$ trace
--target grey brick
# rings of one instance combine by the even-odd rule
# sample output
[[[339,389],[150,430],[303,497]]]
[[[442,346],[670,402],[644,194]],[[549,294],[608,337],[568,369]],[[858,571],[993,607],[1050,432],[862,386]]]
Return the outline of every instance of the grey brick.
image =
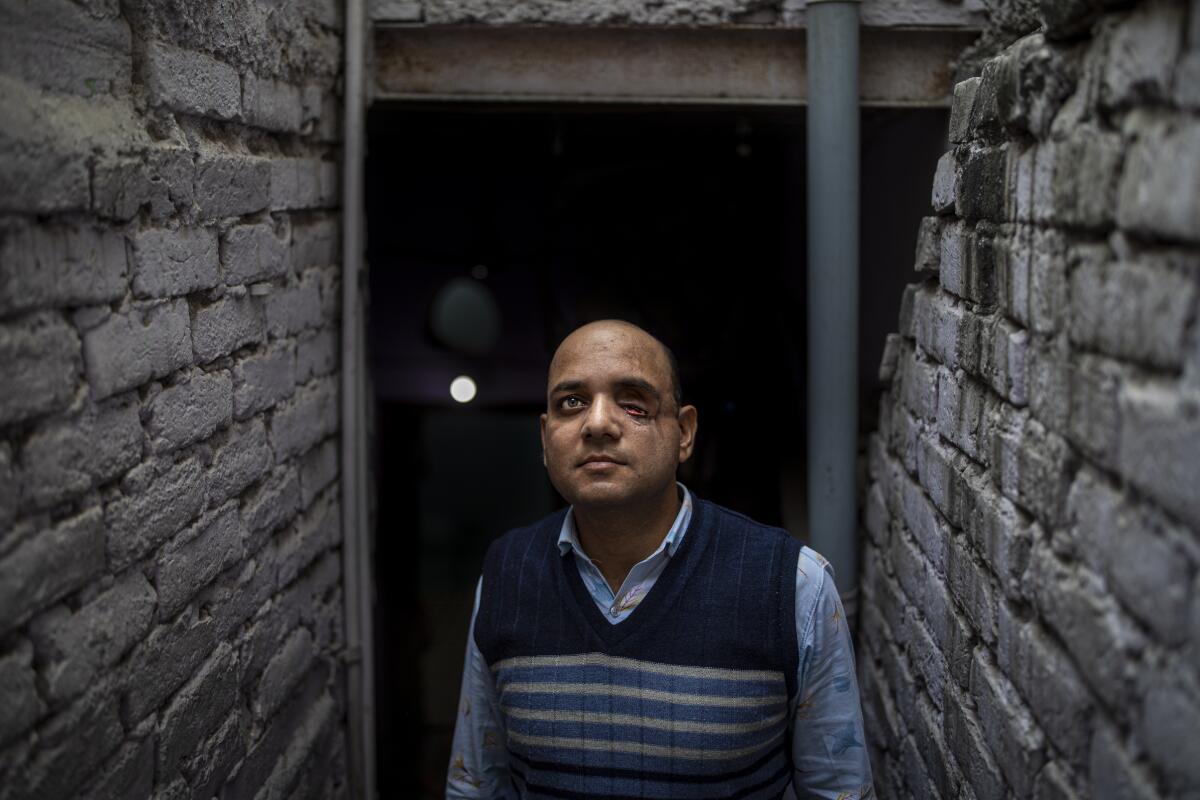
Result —
[[[33,614],[86,584],[104,570],[104,530],[100,509],[93,508],[83,512],[29,538],[0,559],[0,635],[19,625]]]
[[[7,4],[0,12],[0,72],[42,88],[87,97],[103,94],[128,94],[131,80],[131,38],[128,24],[121,18],[103,18],[65,0],[46,0],[36,4],[17,3]]]
[[[900,755],[905,777],[905,785],[917,796],[926,797],[932,800],[941,800],[941,795],[934,786],[918,747],[912,736],[906,736],[903,741]]]
[[[236,363],[233,370],[234,383],[233,412],[236,418],[243,419],[272,407],[293,394],[296,383],[296,356],[294,347],[288,342],[276,342],[264,351],[247,356]]]
[[[981,78],[975,77],[957,83],[954,88],[952,101],[948,135],[949,141],[956,144],[968,141],[972,136],[971,121],[973,108]]]
[[[1068,302],[1068,256],[1062,235],[1055,230],[1044,230],[1019,225],[1013,237],[1007,240],[1001,296],[1004,309],[1013,319],[1037,333],[1052,334],[1064,327]],[[1075,264],[1079,256],[1072,254],[1070,263]]]
[[[248,743],[248,717],[235,707],[234,711],[206,741],[191,755],[182,769],[188,779],[193,797],[210,797],[217,796],[222,785],[246,752]]]
[[[208,228],[184,228],[172,229],[160,228],[141,231],[132,238],[132,285],[135,296],[146,298],[170,297],[188,294],[197,290],[214,288],[219,282],[219,257],[216,231]]]
[[[928,435],[921,438],[918,451],[918,471],[922,487],[936,507],[953,526],[963,528],[966,524],[972,503],[972,489],[967,483],[967,478],[976,468],[958,451],[942,442],[937,435]]]
[[[1070,385],[1069,344],[1065,335],[1051,337],[1032,336],[1028,342],[1027,381],[1028,406],[1034,418],[1051,430],[1061,435],[1069,435],[1069,422],[1072,398]]]
[[[931,362],[919,357],[905,358],[901,371],[901,388],[904,405],[916,416],[926,421],[936,420],[937,400],[937,382],[938,366],[936,362]]]
[[[1099,464],[1115,470],[1120,431],[1119,395],[1122,386],[1130,377],[1128,368],[1114,361],[1098,356],[1083,354],[1072,360],[1069,366],[1069,391],[1070,413],[1068,436],[1071,442]]]
[[[247,124],[269,130],[287,133],[295,133],[300,131],[303,121],[303,107],[300,87],[247,73],[244,79],[242,101],[245,120]]]
[[[289,744],[298,733],[308,729],[308,721],[314,714],[323,715],[333,706],[324,687],[329,669],[319,660],[291,696],[291,701],[284,704],[280,712],[271,719],[262,735],[251,748],[239,770],[226,787],[226,793],[231,797],[251,796],[261,787],[265,786],[277,762],[284,758]]]
[[[1161,102],[1169,99],[1172,72],[1179,55],[1184,21],[1182,4],[1167,2],[1150,2],[1136,9],[1117,25],[1109,42],[1106,63],[1100,86],[1100,100],[1106,107],[1121,107],[1139,103]]]
[[[997,597],[990,571],[977,562],[970,549],[961,541],[953,540],[948,550],[947,571],[947,585],[951,594],[981,639],[989,644],[996,642],[997,629]]]
[[[1020,693],[1045,734],[1075,771],[1086,771],[1086,767],[1092,727],[1091,722],[1095,702],[1068,655],[1035,623],[1021,620],[1012,614],[1007,603],[999,606],[999,637],[996,652],[998,664]]]
[[[19,482],[14,475],[12,450],[8,442],[0,442],[0,530],[8,531],[17,513],[18,501]],[[4,537],[0,537],[1,543]]]
[[[878,547],[885,550],[889,546],[890,520],[881,489],[878,483],[872,483],[868,491],[864,511],[865,529]],[[319,453],[325,448],[319,448],[311,452]],[[304,488],[304,475],[302,471],[302,488]],[[311,454],[304,458],[305,463],[310,458]]]
[[[142,460],[143,438],[136,397],[124,396],[98,405],[89,404],[76,416],[48,421],[37,428],[22,447],[20,488],[23,506],[38,508],[48,507],[117,477]]]
[[[1090,763],[1090,782],[1093,792],[1091,796],[1101,800],[1162,800],[1153,787],[1152,778],[1135,764],[1132,757],[1121,744],[1119,734],[1108,724],[1101,724],[1094,735]]]
[[[241,107],[241,79],[236,69],[203,53],[186,50],[164,42],[152,41],[146,45],[143,64],[143,78],[152,104],[160,104],[179,112],[231,121],[239,116]]]
[[[308,329],[319,328],[324,322],[319,274],[314,269],[304,273],[297,284],[274,292],[267,296],[265,306],[268,332],[273,338],[277,338],[295,335]]]
[[[965,691],[969,688],[969,678],[973,648],[977,639],[969,623],[955,608],[946,584],[941,578],[930,574],[925,594],[926,602],[923,610],[927,626],[943,655],[951,678]]]
[[[337,383],[327,377],[300,388],[290,400],[276,407],[271,417],[270,436],[276,459],[280,462],[307,451],[311,447],[337,430],[339,425]]]
[[[286,235],[282,236],[271,223],[257,223],[233,226],[221,238],[221,263],[226,284],[244,284],[283,277],[288,271],[287,257],[289,246]]]
[[[1200,120],[1181,120],[1173,127],[1159,126],[1146,130],[1128,152],[1118,191],[1117,221],[1122,228],[1158,237],[1200,243],[1200,194],[1193,190],[1200,181]]]
[[[989,750],[978,720],[974,715],[970,699],[953,691],[944,706],[944,731],[946,740],[964,776],[980,800],[1001,800],[1005,795],[1005,785],[994,756]]]
[[[931,779],[941,796],[948,798],[956,796],[955,787],[961,780],[951,765],[952,758],[942,732],[943,724],[941,715],[925,697],[918,697],[915,712],[912,716],[912,734],[926,765]]]
[[[0,364],[4,365],[5,389],[0,395],[0,427],[63,408],[75,392],[80,370],[80,344],[75,331],[57,314],[42,312],[0,324]]]
[[[935,290],[927,293],[918,293],[914,299],[914,332],[917,343],[936,359],[951,369],[964,369],[974,373],[977,369],[979,357],[980,319],[963,303],[947,292]]]
[[[991,324],[980,328],[980,355],[979,374],[996,393],[1018,408],[1027,405],[1029,397],[1028,366],[1029,356],[1029,332],[1016,326],[1001,316]]]
[[[1166,368],[1176,368],[1181,364],[1187,328],[1196,300],[1195,280],[1148,260],[1141,262],[1108,262],[1089,258],[1080,260],[1071,274],[1071,338],[1074,342],[1113,356],[1139,361]]]
[[[275,589],[275,575],[274,562],[270,552],[265,548],[228,570],[213,583],[201,591],[197,598],[198,605],[209,609],[216,624],[216,636],[220,639],[226,638],[255,616],[270,599]]]
[[[1174,100],[1180,107],[1194,111],[1200,109],[1200,49],[1196,49],[1182,56],[1176,68],[1174,83]],[[1194,18],[1196,14],[1189,15]]]
[[[292,240],[290,250],[290,262],[294,270],[302,271],[310,267],[326,267],[341,264],[340,240],[338,219],[330,217],[323,217],[307,223],[294,222],[292,228]]]
[[[907,650],[916,671],[923,680],[929,697],[939,710],[943,708],[946,701],[949,672],[945,657],[939,648],[937,643],[924,623],[916,617],[916,609],[910,609],[909,636]]]
[[[271,161],[271,208],[277,210],[305,209],[330,207],[336,204],[338,195],[338,170],[335,162],[311,158],[282,158]]]
[[[997,102],[997,94],[1002,76],[1003,56],[994,56],[986,61],[981,69],[980,82],[975,92],[975,98],[971,108],[970,127],[975,136],[992,142],[999,137],[1002,131]]]
[[[1104,132],[1092,126],[1084,126],[1072,130],[1066,139],[1058,144],[1053,183],[1054,204],[1059,218],[1065,225],[1094,230],[1102,230],[1112,225],[1117,206],[1117,184],[1124,155],[1124,144],[1119,134]]]
[[[300,508],[300,498],[298,478],[294,469],[284,466],[276,468],[269,477],[247,495],[243,500],[242,515],[250,531],[257,533],[274,531],[290,520]],[[251,550],[258,549],[251,544]]]
[[[942,369],[939,373],[938,396],[937,429],[940,434],[975,461],[986,463],[989,456],[985,454],[986,446],[983,425],[983,419],[985,407],[983,386],[961,372],[953,373]]]
[[[970,220],[983,219],[1002,222],[1005,217],[1005,205],[1007,194],[1008,150],[1006,145],[994,147],[982,147],[967,144],[960,160],[960,174],[955,201],[955,211],[959,217]]]
[[[892,702],[886,683],[879,675],[873,664],[863,660],[858,666],[863,688],[863,711],[869,740],[886,742],[889,748],[894,750],[899,747],[902,724]]]
[[[338,367],[340,353],[338,349],[339,343],[337,330],[333,328],[326,328],[303,334],[296,341],[296,363],[295,382],[306,383],[314,378],[328,376]]]
[[[110,588],[75,612],[61,605],[35,619],[31,627],[31,634],[38,647],[44,693],[55,705],[86,690],[107,669],[118,662],[131,647],[144,638],[153,623],[156,598],[155,593],[140,571],[130,570]]]
[[[159,745],[157,757],[158,778],[160,782],[174,773],[182,760],[195,751],[196,747],[212,733],[228,715],[238,698],[238,674],[239,666],[237,652],[226,643],[220,643],[211,657],[181,689],[162,713],[158,725]]]
[[[216,626],[212,617],[200,617],[194,609],[183,613],[173,621],[155,628],[145,640],[134,649],[125,674],[128,678],[123,697],[123,715],[130,720],[140,720],[159,707],[192,675],[217,644]]]
[[[291,692],[310,669],[316,656],[313,638],[307,629],[299,627],[284,641],[276,654],[264,669],[255,693],[254,712],[259,719],[265,719],[274,715]]]
[[[1034,785],[1033,800],[1081,800],[1082,796],[1072,785],[1065,770],[1057,763],[1051,761],[1039,772]],[[1054,5],[1060,0],[1054,0]]]
[[[89,174],[90,147],[79,141],[79,132],[62,118],[75,119],[77,114],[92,114],[98,109],[112,110],[112,100],[59,97],[48,116],[44,91],[11,77],[5,84],[5,113],[0,116],[0,151],[21,156],[0,159],[0,183],[6,190],[0,198],[0,212],[19,214],[45,214],[69,211],[85,211],[90,205]]]
[[[127,742],[108,760],[101,773],[80,795],[80,800],[124,800],[148,798],[154,794],[154,757],[156,738],[151,734]]]
[[[1065,520],[1066,496],[1077,461],[1066,441],[1023,413],[1004,407],[1003,421],[993,426],[992,455],[995,481],[1004,494],[1048,526],[1056,526]]]
[[[1006,498],[996,492],[991,481],[985,476],[973,476],[968,483],[970,494],[970,511],[964,526],[967,538],[980,556],[1000,579],[1000,586],[1009,597],[1019,597],[1023,589],[1025,572],[1028,566],[1030,551],[1035,536],[1033,523]]]
[[[120,569],[145,555],[182,528],[199,513],[205,503],[205,491],[202,468],[194,457],[167,468],[152,478],[145,490],[114,500],[105,508],[105,524],[108,530],[107,551],[110,569]]]
[[[948,151],[941,156],[937,164],[935,175],[931,203],[936,214],[945,215],[954,213],[956,197],[959,191],[959,174],[954,151]]]
[[[946,524],[926,494],[918,484],[908,479],[903,479],[902,484],[903,507],[904,511],[903,518],[906,525],[927,557],[930,563],[939,574],[945,574],[946,549],[949,533]]]
[[[241,347],[261,342],[265,337],[265,320],[262,308],[256,299],[245,292],[239,295],[229,294],[208,305],[193,307],[191,323],[193,351],[199,363],[208,363]]]
[[[337,501],[320,500],[296,520],[295,524],[283,532],[278,539],[278,559],[277,586],[283,587],[289,584],[326,549],[336,546],[340,541],[340,506]]]
[[[165,376],[192,363],[192,353],[187,301],[179,299],[160,304],[134,305],[126,312],[115,314],[84,334],[83,349],[86,371],[94,399],[101,399],[139,386],[153,379]]]
[[[124,735],[115,700],[106,684],[101,684],[37,728],[38,748],[29,761],[14,772],[5,782],[11,796],[20,798],[31,797],[53,799],[75,798],[77,790],[121,743]]]
[[[184,381],[164,390],[148,403],[146,409],[146,428],[155,452],[164,453],[206,438],[219,429],[228,425],[232,417],[232,379],[224,372],[205,373],[200,371],[184,376]]]
[[[183,534],[164,548],[158,560],[157,586],[163,613],[166,617],[172,617],[182,609],[199,590],[244,557],[244,541],[247,534],[235,503],[229,503],[198,523],[194,530]]]
[[[1160,767],[1167,778],[1166,782],[1170,795],[1183,797],[1195,792],[1200,785],[1200,769],[1190,732],[1200,729],[1200,703],[1194,694],[1185,688],[1183,675],[1173,674],[1162,668],[1150,668],[1138,674],[1145,700],[1140,705],[1136,731],[1140,743],[1151,760]]]
[[[999,118],[1009,131],[1018,134],[1028,134],[1039,139],[1045,138],[1056,113],[1074,88],[1076,78],[1074,66],[1061,49],[1047,45],[1042,33],[1033,33],[1020,39],[1008,47],[998,58],[1000,66],[997,78],[996,102]]]
[[[33,649],[28,641],[20,640],[12,650],[0,658],[0,705],[6,712],[0,717],[0,746],[5,744],[31,727],[46,712],[46,706],[38,694],[35,683],[35,674],[32,663]]]
[[[331,746],[337,718],[336,704],[328,694],[318,699],[308,710],[308,714],[301,727],[293,736],[281,758],[277,759],[271,774],[265,784],[265,789],[270,795],[291,796],[299,781],[313,761],[316,753]]]
[[[918,607],[925,607],[924,595],[929,567],[919,548],[908,535],[902,535],[898,530],[891,538],[891,545],[888,556],[898,584],[903,591],[907,602]],[[907,632],[907,621],[904,628]]]
[[[306,508],[311,505],[316,496],[335,481],[339,473],[339,462],[338,443],[336,438],[331,438],[306,453],[301,459],[299,475],[301,487],[301,505]]]
[[[235,217],[264,210],[269,203],[271,168],[269,159],[220,150],[202,150],[196,162],[195,181],[195,200],[200,217],[207,220]]]
[[[1046,761],[1045,738],[1013,687],[1006,678],[984,654],[984,648],[975,650],[971,679],[971,696],[975,700],[981,731],[1007,782],[1017,796],[1028,797],[1032,795],[1035,776]]]
[[[1144,647],[1144,638],[1119,613],[1114,602],[1097,576],[1085,567],[1072,568],[1055,557],[1044,544],[1037,543],[1032,550],[1030,580],[1036,605],[1046,622],[1061,638],[1096,695],[1113,706],[1119,706],[1130,697],[1131,658]]]
[[[125,292],[126,258],[124,238],[118,233],[79,225],[36,226],[0,229],[0,316],[28,310],[109,302],[121,298]]]
[[[1200,527],[1200,494],[1196,490],[1194,478],[1200,468],[1200,392],[1178,391],[1168,385],[1128,383],[1122,386],[1119,397],[1121,428],[1118,456],[1118,470],[1131,483],[1195,529]]]
[[[137,156],[103,154],[97,157],[92,173],[92,209],[98,216],[123,221],[130,220],[145,208],[152,220],[162,220],[177,212],[190,209],[194,196],[193,187],[194,167],[190,150],[180,147],[164,147],[143,150]]]
[[[259,480],[270,471],[274,461],[263,421],[255,419],[232,427],[222,442],[217,444],[207,478],[209,502],[215,505],[239,494],[247,487]]]

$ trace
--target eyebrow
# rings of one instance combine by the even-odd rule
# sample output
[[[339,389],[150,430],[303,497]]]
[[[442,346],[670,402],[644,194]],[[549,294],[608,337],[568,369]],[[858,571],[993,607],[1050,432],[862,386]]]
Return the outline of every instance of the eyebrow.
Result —
[[[634,388],[639,389],[653,396],[657,401],[661,401],[661,393],[650,383],[645,379],[635,376],[624,376],[614,381],[614,385],[620,388]],[[551,390],[550,394],[554,395],[561,392],[578,390],[585,387],[584,381],[578,380],[561,381]]]

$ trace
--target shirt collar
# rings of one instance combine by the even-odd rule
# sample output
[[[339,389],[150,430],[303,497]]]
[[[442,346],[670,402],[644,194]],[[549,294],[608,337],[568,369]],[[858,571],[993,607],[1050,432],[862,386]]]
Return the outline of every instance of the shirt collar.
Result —
[[[681,482],[675,481],[682,492],[681,506],[673,523],[656,552],[665,548],[670,556],[674,556],[682,540],[692,513],[692,499],[689,491]],[[572,506],[564,518],[557,542],[562,556],[572,550],[586,557],[577,537]]]

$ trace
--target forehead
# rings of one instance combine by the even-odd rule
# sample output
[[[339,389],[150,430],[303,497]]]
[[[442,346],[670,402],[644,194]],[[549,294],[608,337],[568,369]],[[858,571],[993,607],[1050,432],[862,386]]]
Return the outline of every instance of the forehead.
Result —
[[[641,332],[618,329],[600,329],[573,334],[564,341],[556,352],[550,366],[547,385],[552,389],[557,383],[568,380],[573,381],[593,382],[637,375],[658,387],[665,387],[669,380],[669,367],[664,353],[655,341]]]

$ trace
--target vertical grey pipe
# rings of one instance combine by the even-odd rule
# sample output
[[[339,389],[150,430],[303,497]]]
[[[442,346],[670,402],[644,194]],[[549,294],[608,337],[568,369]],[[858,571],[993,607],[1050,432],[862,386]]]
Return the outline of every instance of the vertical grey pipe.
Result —
[[[856,494],[859,248],[859,3],[845,0],[809,0],[806,11],[808,84],[807,130],[808,346],[808,494],[810,545],[832,562],[848,618],[854,621],[857,610],[857,519]]]
[[[349,734],[351,795],[362,800],[376,800],[373,632],[370,535],[368,531],[366,465],[366,396],[363,306],[360,295],[364,242],[363,175],[365,107],[365,45],[366,23],[364,0],[347,0],[345,7],[345,59],[342,184],[342,340],[341,445],[343,603],[345,608],[346,674]]]

